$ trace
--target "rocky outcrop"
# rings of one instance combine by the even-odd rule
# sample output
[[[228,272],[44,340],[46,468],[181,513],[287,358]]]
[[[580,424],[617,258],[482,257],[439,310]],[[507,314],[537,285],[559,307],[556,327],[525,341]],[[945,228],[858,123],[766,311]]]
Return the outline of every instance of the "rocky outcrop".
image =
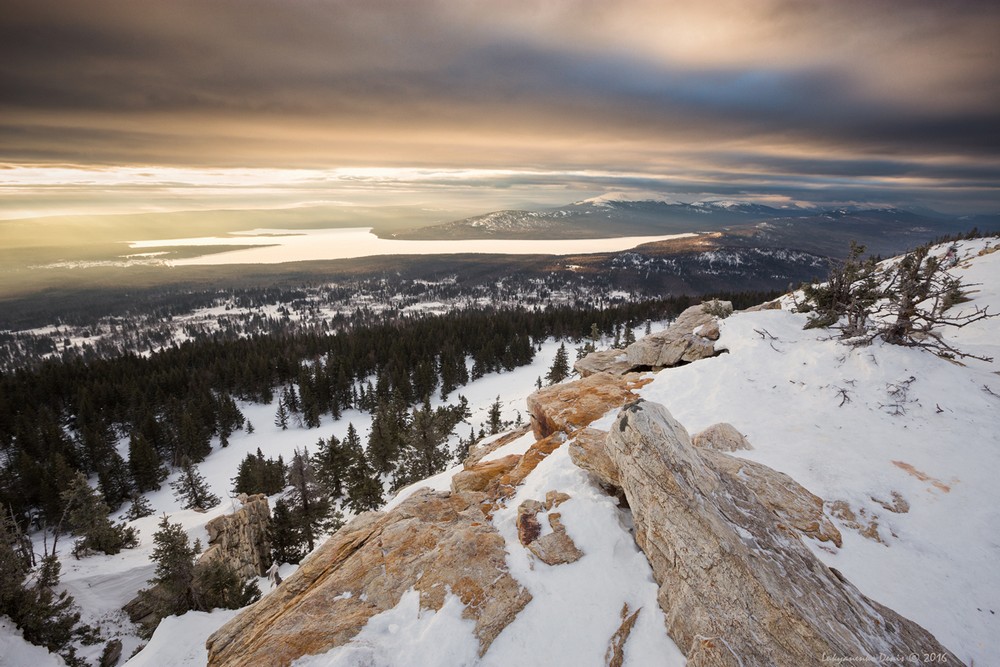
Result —
[[[218,558],[230,565],[242,579],[246,580],[260,576],[264,576],[270,563],[270,544],[268,536],[270,521],[270,511],[267,497],[262,494],[248,496],[242,493],[239,497],[242,506],[233,513],[217,517],[208,522],[205,526],[209,536],[209,546],[198,559],[199,565]],[[169,595],[161,585],[155,585],[142,592],[124,605],[123,609],[132,621],[151,633],[162,619],[162,608],[170,608]]]
[[[547,494],[545,503],[531,499],[523,501],[518,508],[517,525],[519,541],[537,558],[548,565],[564,564],[574,562],[583,556],[583,552],[578,549],[566,532],[559,513],[549,511],[570,498],[566,493],[551,491]],[[552,531],[542,535],[542,526],[538,519],[538,515],[546,512],[546,519]]]
[[[592,352],[588,354],[574,363],[574,370],[584,378],[599,373],[609,373],[617,375],[624,375],[632,369],[624,350],[616,349],[611,349]]]
[[[280,587],[225,625],[208,639],[209,665],[231,667],[250,665],[287,665],[300,656],[321,653],[350,640],[373,615],[395,607],[404,593],[412,588],[420,592],[421,608],[440,610],[448,590],[457,595],[466,606],[463,616],[473,621],[482,652],[532,598],[508,573],[503,539],[481,512],[479,493],[457,494],[420,490],[388,513],[372,512],[361,515],[341,529],[308,558]]]
[[[856,531],[865,538],[885,545],[880,532],[879,517],[869,514],[865,507],[859,507],[856,513],[847,501],[841,500],[835,500],[829,504],[831,514],[840,521],[842,525]]]
[[[646,336],[626,348],[626,360],[630,369],[656,369],[694,361],[715,355],[714,340],[718,338],[717,319],[733,312],[731,302],[717,301],[690,307],[681,313],[673,323],[663,331]],[[710,338],[707,334],[713,334],[713,326],[715,338]]]
[[[782,520],[743,479],[746,461],[734,472],[719,471],[724,454],[695,448],[683,427],[660,405],[639,401],[622,409],[607,439],[608,453],[616,467],[633,515],[637,543],[647,556],[660,589],[659,602],[665,614],[669,633],[687,657],[689,667],[756,665],[817,665],[824,655],[842,659],[933,653],[943,656],[951,665],[961,663],[920,626],[865,597],[838,573],[822,564],[792,531],[781,528]]]
[[[693,436],[693,443],[696,447],[725,452],[731,452],[741,450],[751,450],[752,446],[740,432],[729,423],[718,423],[704,430]]]
[[[531,418],[531,425],[536,437],[540,439],[560,431],[569,434],[588,425],[612,409],[620,407],[636,397],[631,391],[649,381],[636,374],[621,376],[608,373],[599,373],[568,383],[553,385],[539,390],[528,396],[527,405]]]
[[[243,506],[232,514],[219,516],[208,522],[205,526],[209,536],[209,547],[199,559],[199,563],[214,559],[221,559],[232,567],[242,579],[249,579],[255,577],[264,576],[270,563],[270,542],[268,536],[270,521],[270,511],[267,497],[262,494],[247,496],[243,493],[239,498]]]

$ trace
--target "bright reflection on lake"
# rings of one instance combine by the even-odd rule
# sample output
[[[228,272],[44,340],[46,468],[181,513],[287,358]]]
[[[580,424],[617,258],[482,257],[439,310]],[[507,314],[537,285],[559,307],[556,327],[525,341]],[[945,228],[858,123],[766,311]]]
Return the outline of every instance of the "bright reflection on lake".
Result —
[[[168,261],[172,265],[269,264],[297,261],[346,259],[380,255],[422,255],[475,253],[482,254],[535,254],[564,255],[622,251],[644,243],[693,236],[692,234],[594,239],[544,240],[400,240],[379,238],[371,233],[371,228],[347,228],[343,229],[292,230],[282,229],[257,229],[228,236],[136,241],[129,244],[134,249],[204,246],[261,246]]]

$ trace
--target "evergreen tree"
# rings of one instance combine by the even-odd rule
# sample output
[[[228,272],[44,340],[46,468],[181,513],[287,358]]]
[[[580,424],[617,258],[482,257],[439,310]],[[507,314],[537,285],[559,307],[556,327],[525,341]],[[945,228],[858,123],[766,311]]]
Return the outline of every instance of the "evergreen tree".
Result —
[[[331,519],[331,504],[317,482],[307,449],[301,452],[296,449],[288,470],[288,483],[291,488],[286,493],[285,498],[292,510],[293,517],[300,527],[308,552],[315,548],[315,540],[319,533],[328,528],[328,523]]]
[[[334,435],[327,439],[320,439],[318,443],[318,449],[312,460],[317,480],[331,499],[336,500],[342,496],[344,491],[344,477],[350,462],[350,457],[342,443]]]
[[[222,558],[210,558],[205,562],[196,564],[194,569],[193,586],[196,598],[195,608],[206,611],[218,608],[231,609],[238,609],[254,602],[262,596],[256,580],[243,581],[233,567]]]
[[[444,424],[435,419],[436,414],[426,402],[422,409],[414,409],[399,462],[395,470],[393,486],[396,489],[419,480],[424,479],[444,469],[450,457],[446,444],[447,433],[443,430]]]
[[[343,442],[343,446],[347,452],[350,459],[350,463],[345,480],[347,498],[346,505],[355,512],[361,512],[377,509],[383,504],[383,488],[378,473],[370,463],[360,444],[360,439],[352,424],[349,424],[348,432]]]
[[[404,403],[395,397],[390,400],[384,400],[380,401],[373,415],[371,430],[368,441],[367,454],[371,463],[379,473],[387,473],[393,470],[395,464],[398,459],[408,425],[408,412]]]
[[[131,498],[131,505],[125,516],[130,522],[144,517],[152,515],[154,511],[147,498],[143,495],[133,490]]]
[[[284,399],[279,399],[278,406],[274,420],[275,426],[280,427],[283,431],[288,429],[289,416]]]
[[[170,484],[176,498],[181,502],[184,509],[197,509],[206,510],[216,506],[220,503],[220,499],[211,492],[205,480],[191,460],[185,457],[181,463],[181,469],[179,478]]]
[[[228,393],[220,393],[216,398],[216,416],[217,430],[220,440],[220,445],[224,447],[228,446],[230,436],[237,430],[243,427],[245,419],[233,398]]]
[[[305,542],[302,531],[287,502],[280,498],[275,504],[269,529],[269,539],[272,551],[272,561],[279,563],[299,563],[305,554]]]
[[[111,449],[105,453],[105,457],[97,470],[99,486],[104,498],[110,507],[116,509],[130,496],[132,488],[131,478],[127,464],[117,451]]]
[[[255,429],[252,423],[248,420],[247,419],[246,426],[246,433],[249,435],[254,433]]]
[[[8,616],[21,631],[25,640],[59,654],[71,667],[82,667],[88,663],[77,656],[73,642],[79,640],[86,644],[95,644],[99,639],[97,631],[85,624],[80,623],[80,614],[73,598],[64,591],[57,594],[55,590],[59,582],[60,564],[56,556],[50,555],[43,558],[38,569],[32,573],[30,548],[25,552],[24,538],[11,518],[5,513],[0,522],[0,616]]]
[[[492,435],[500,433],[504,426],[504,423],[502,419],[502,404],[498,395],[496,399],[489,408],[487,424],[489,428],[489,433]]]
[[[624,329],[621,347],[626,348],[636,342],[635,334],[633,328],[630,323],[626,323]]]
[[[559,383],[568,377],[570,372],[569,363],[567,352],[565,347],[565,343],[561,343],[558,349],[551,367],[546,376],[550,385]]]
[[[129,443],[129,459],[128,463],[135,489],[141,493],[149,491],[159,490],[160,484],[167,476],[167,472],[162,465],[159,455],[153,447],[148,439],[142,432],[137,431],[132,434]]]
[[[82,473],[77,472],[70,486],[63,494],[68,526],[79,538],[74,544],[73,555],[78,558],[96,550],[106,554],[117,554],[123,549],[138,546],[138,537],[135,529],[127,526],[123,523],[113,524],[109,517],[109,509],[98,493],[91,488]]]
[[[277,460],[265,458],[259,447],[256,454],[247,454],[240,464],[237,474],[233,481],[234,485],[234,494],[244,493],[250,495],[261,493],[268,495],[273,495],[282,491],[285,486],[285,467],[280,455]]]
[[[154,547],[151,560],[156,564],[154,577],[148,581],[155,588],[140,591],[148,606],[153,609],[158,621],[168,615],[185,613],[195,607],[194,574],[194,558],[196,551],[189,543],[188,537],[181,524],[169,522],[168,517],[164,514],[153,537]]]

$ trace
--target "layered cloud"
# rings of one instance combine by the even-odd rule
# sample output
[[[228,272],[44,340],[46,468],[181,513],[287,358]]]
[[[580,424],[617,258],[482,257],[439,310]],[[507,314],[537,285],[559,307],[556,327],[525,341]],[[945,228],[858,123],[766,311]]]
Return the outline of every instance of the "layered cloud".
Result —
[[[43,166],[310,169],[373,167],[512,171],[487,185],[549,185],[603,187],[606,181],[691,192],[813,194],[815,198],[915,199],[956,208],[997,208],[1000,162],[1000,8],[989,2],[778,2],[700,2],[552,0],[545,2],[288,0],[87,0],[7,0],[0,12],[0,163]]]

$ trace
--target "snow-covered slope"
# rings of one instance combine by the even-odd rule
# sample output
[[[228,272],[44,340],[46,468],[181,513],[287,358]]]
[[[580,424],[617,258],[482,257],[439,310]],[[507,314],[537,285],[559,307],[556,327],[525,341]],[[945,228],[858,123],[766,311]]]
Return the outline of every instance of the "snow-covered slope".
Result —
[[[828,502],[845,501],[867,529],[875,520],[878,542],[838,522],[845,541],[841,550],[812,542],[815,553],[859,587],[862,592],[924,626],[964,661],[1000,665],[1000,543],[1000,493],[995,482],[1000,463],[1000,364],[969,360],[963,366],[918,349],[881,344],[851,349],[832,339],[826,330],[802,330],[806,316],[785,310],[739,313],[723,321],[718,345],[730,353],[663,372],[639,393],[646,399],[664,404],[691,433],[721,421],[731,423],[747,436],[755,450],[738,454],[786,473]],[[997,239],[962,242],[960,255],[966,257],[952,272],[973,285],[972,301],[955,307],[969,311],[976,306],[1000,311],[1000,251],[978,256]],[[947,333],[960,350],[1000,360],[1000,318],[981,321]],[[893,504],[895,492],[910,506],[906,513],[891,512],[883,504]]]
[[[843,537],[842,547],[806,540],[817,556],[857,586],[864,594],[922,625],[969,665],[1000,664],[1000,543],[1000,494],[994,481],[1000,468],[1000,364],[971,360],[962,365],[916,349],[882,345],[850,349],[832,338],[829,331],[802,329],[806,320],[785,297],[784,309],[736,313],[722,322],[718,346],[729,353],[649,375],[650,382],[636,393],[663,405],[692,433],[718,422],[729,422],[748,437],[754,449],[736,454],[786,473],[822,499]],[[472,624],[462,617],[461,601],[451,596],[439,612],[420,610],[418,595],[406,594],[396,608],[373,617],[351,642],[326,654],[302,658],[301,665],[410,665],[605,664],[608,640],[622,622],[621,608],[642,609],[623,650],[624,665],[684,665],[684,657],[667,634],[651,570],[632,535],[631,515],[573,463],[564,445],[542,461],[491,519],[506,543],[508,569],[534,598],[481,657]],[[115,608],[151,575],[147,552],[155,518],[142,525],[144,547],[122,555],[64,562],[64,582],[93,618],[104,616],[108,627]],[[270,456],[314,443],[319,435],[342,434],[350,418],[364,432],[361,413],[320,429],[280,431],[272,425],[273,405],[248,409],[256,434],[235,436],[227,449],[217,449],[201,467],[216,493],[226,496],[238,461],[259,446]],[[567,534],[585,555],[574,563],[551,566],[532,558],[517,537],[516,516],[521,500],[544,498],[548,491],[560,491],[572,497],[558,508]],[[184,617],[162,624],[147,648],[130,664],[202,664],[204,637],[231,617],[230,611]],[[550,342],[532,365],[511,374],[488,376],[462,390],[474,409],[473,423],[484,421],[486,408],[499,394],[506,419],[514,420],[558,346]],[[987,307],[1000,310],[1000,254],[996,238],[962,242],[955,274],[973,285],[972,301],[957,308]],[[1000,320],[981,321],[948,333],[957,348],[1000,360]],[[203,524],[223,508],[206,515],[180,512],[166,487],[152,502],[205,542]],[[386,506],[390,510],[421,486],[446,490],[460,466],[405,489]],[[491,459],[525,452],[535,439],[528,434],[487,455]],[[607,429],[618,410],[613,410],[593,424]]]
[[[785,298],[783,310],[737,313],[724,321],[718,346],[730,353],[658,373],[639,393],[647,400],[663,403],[692,432],[725,420],[747,435],[754,449],[737,454],[785,472],[827,501],[828,514],[840,500],[855,516],[857,528],[843,515],[833,517],[844,538],[842,548],[808,540],[813,551],[869,596],[923,625],[968,665],[1000,664],[1000,582],[996,474],[1000,467],[1000,384],[996,364],[971,360],[964,366],[916,349],[880,345],[849,349],[821,330],[803,330],[806,316],[792,311],[792,300]],[[492,520],[507,542],[509,570],[535,598],[479,659],[470,622],[462,622],[460,606],[447,605],[435,615],[406,598],[396,608],[372,619],[365,630],[348,645],[299,661],[301,665],[414,664],[460,664],[604,664],[607,641],[621,621],[617,613],[624,603],[643,610],[624,651],[624,665],[682,665],[684,658],[666,634],[650,571],[630,532],[629,513],[597,488],[560,447],[540,464]],[[551,567],[531,558],[518,540],[515,519],[521,500],[542,497],[553,489],[573,496],[560,509],[567,533],[586,555],[576,562]],[[968,283],[980,283],[967,307],[1000,305],[1000,252],[979,254],[996,243],[984,240],[961,243],[962,262],[954,271]],[[963,350],[1000,359],[1000,319],[990,319],[953,332],[953,341]],[[391,507],[422,485],[445,490],[458,468],[402,491]],[[524,452],[535,439],[529,434],[490,454],[490,459]],[[592,425],[608,428],[617,409]]]

